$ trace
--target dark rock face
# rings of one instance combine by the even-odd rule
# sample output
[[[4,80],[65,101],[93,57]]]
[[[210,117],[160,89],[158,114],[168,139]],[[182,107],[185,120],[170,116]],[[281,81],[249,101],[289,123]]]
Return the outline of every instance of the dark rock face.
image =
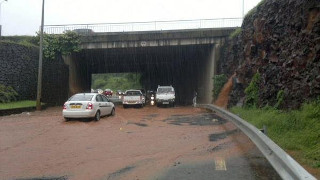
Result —
[[[218,73],[223,73],[230,76],[234,73],[245,88],[250,82],[253,75],[258,71],[261,75],[260,90],[259,92],[260,106],[276,104],[276,95],[280,90],[284,90],[284,101],[281,108],[297,108],[305,101],[316,98],[320,95],[320,0],[266,0],[258,6],[254,12],[247,15],[242,25],[242,30],[239,36],[229,40],[222,50],[222,54],[218,64]],[[234,88],[230,96],[230,105],[235,105],[244,95],[244,88]]]
[[[12,43],[0,42],[0,84],[13,87],[17,91],[19,95],[19,100],[35,100],[36,98],[37,87],[38,67],[38,61],[39,49],[34,47],[28,47],[21,45]],[[55,104],[60,104],[66,100],[68,95],[68,66],[64,64],[63,60],[60,57],[60,59],[49,61],[51,60],[43,60],[43,69],[42,102],[50,103]]]

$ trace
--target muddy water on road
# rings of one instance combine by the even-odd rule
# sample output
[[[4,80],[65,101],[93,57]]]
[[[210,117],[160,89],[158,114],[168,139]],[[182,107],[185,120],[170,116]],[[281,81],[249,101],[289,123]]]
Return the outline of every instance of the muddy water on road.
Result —
[[[244,179],[267,179],[272,178],[277,179],[273,171],[269,166],[260,164],[266,160],[259,160],[259,164],[254,162],[263,156],[257,152],[253,144],[229,122],[215,114],[202,109],[187,107],[164,108],[146,107],[140,109],[132,108],[124,109],[117,107],[115,116],[102,118],[100,121],[74,120],[66,123],[61,116],[61,108],[50,108],[42,112],[34,112],[29,115],[25,113],[18,115],[0,117],[0,179],[33,179],[38,177],[50,179],[95,179],[99,180],[106,179],[170,179],[170,177],[177,177],[174,179],[186,179],[183,175],[204,179],[223,173],[228,174],[229,167],[246,167],[248,172],[244,173],[238,168],[242,175],[237,177]],[[207,166],[209,173],[197,174],[196,168]],[[246,166],[237,163],[239,158],[245,161]],[[183,169],[195,169],[188,172]],[[249,158],[254,156],[252,163]]]

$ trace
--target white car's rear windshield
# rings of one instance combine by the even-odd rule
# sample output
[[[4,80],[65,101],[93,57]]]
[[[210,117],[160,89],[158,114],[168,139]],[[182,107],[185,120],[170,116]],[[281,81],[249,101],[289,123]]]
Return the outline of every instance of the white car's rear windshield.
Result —
[[[91,101],[94,95],[89,95],[81,94],[77,94],[79,95],[75,95],[70,98],[69,101]]]
[[[157,93],[167,93],[174,92],[173,89],[174,88],[169,87],[167,88],[159,88],[157,89]]]
[[[137,91],[127,91],[126,94],[128,96],[140,96],[141,94],[141,92]]]

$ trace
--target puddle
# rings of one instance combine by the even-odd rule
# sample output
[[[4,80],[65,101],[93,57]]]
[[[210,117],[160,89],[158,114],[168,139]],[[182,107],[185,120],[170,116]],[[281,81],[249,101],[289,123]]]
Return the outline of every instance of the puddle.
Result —
[[[159,114],[152,114],[145,116],[142,120],[144,121],[149,120],[153,120],[151,119],[155,118],[159,116]]]
[[[215,152],[219,151],[223,149],[225,149],[232,144],[230,143],[232,142],[226,142],[219,144],[216,146],[212,148],[210,148],[209,147],[208,152]]]
[[[147,127],[149,125],[142,123],[129,123],[132,124],[143,127]]]
[[[223,124],[227,122],[226,120],[214,114],[210,113],[205,113],[207,114],[200,114],[195,116],[193,115],[174,115],[165,120],[162,121],[167,122],[170,124],[177,125],[186,125],[205,126],[215,125],[219,125]]]
[[[212,141],[217,141],[223,139],[224,139],[230,135],[238,132],[238,130],[236,129],[233,130],[220,133],[210,134],[209,136],[209,140]]]
[[[65,176],[61,176],[63,177],[43,177],[29,178],[15,179],[18,180],[67,180],[69,179]]]
[[[121,169],[117,171],[112,173],[108,176],[107,180],[115,178],[122,175],[123,174],[124,174],[130,171],[136,167],[132,166],[128,166],[126,167]]]

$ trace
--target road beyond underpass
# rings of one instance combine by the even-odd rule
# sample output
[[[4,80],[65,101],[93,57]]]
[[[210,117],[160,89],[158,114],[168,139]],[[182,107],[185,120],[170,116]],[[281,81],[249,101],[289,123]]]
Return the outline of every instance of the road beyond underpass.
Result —
[[[203,109],[188,107],[160,108],[147,106],[143,108],[128,108],[116,107],[116,116],[104,117],[99,122],[84,120],[76,120],[65,122],[61,115],[62,107],[50,108],[41,112],[36,112],[0,117],[0,179],[6,180],[19,179],[27,180],[32,179],[61,180],[66,179],[79,180],[145,179],[195,179],[199,180],[204,179],[280,179],[276,172],[250,140],[230,122],[214,113]]]

